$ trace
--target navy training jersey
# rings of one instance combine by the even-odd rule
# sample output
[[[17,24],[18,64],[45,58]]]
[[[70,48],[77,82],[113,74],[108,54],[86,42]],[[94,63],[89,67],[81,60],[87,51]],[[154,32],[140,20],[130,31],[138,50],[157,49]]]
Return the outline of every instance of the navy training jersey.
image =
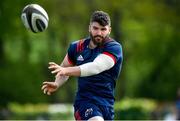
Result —
[[[90,41],[90,38],[86,38],[78,41],[76,41],[70,44],[70,46],[68,50],[68,61],[73,64],[78,66],[86,63],[91,62],[100,54],[105,54],[109,56],[114,60],[115,64],[111,69],[107,70],[96,75],[84,77],[78,77],[78,89],[76,95],[75,103],[78,101],[90,101],[92,102],[100,105],[113,106],[115,98],[114,97],[114,92],[116,84],[116,81],[118,77],[119,73],[121,69],[122,61],[123,57],[122,52],[122,48],[120,44],[114,40],[110,38],[106,39],[105,43],[101,47],[97,47],[91,50],[88,46]]]

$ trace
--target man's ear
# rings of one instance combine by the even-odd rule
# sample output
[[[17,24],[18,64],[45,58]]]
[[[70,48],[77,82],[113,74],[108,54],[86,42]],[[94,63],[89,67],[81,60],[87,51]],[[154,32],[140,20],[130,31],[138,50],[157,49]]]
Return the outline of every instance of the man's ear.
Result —
[[[111,32],[111,27],[109,27],[109,35]]]

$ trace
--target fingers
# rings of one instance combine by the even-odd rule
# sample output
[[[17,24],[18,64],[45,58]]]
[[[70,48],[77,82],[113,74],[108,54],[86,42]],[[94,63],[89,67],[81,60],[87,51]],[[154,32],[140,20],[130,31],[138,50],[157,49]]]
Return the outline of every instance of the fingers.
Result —
[[[41,89],[42,90],[44,90],[47,86],[48,85],[43,85]]]
[[[47,68],[51,69],[55,69],[59,67],[59,65],[53,62],[49,62],[49,67]]]
[[[49,66],[61,66],[53,62],[49,62],[49,64],[48,62]]]
[[[47,94],[48,92],[48,90],[47,85],[43,83],[44,84],[41,89],[42,89],[44,94]]]
[[[55,77],[56,77],[56,78],[60,76],[60,73],[57,73]]]
[[[51,65],[47,68],[52,69],[56,69],[60,67],[59,65]]]
[[[47,88],[44,88],[43,91],[44,94],[51,95],[51,91]]]
[[[51,71],[52,74],[57,73],[61,71],[61,68],[60,67],[58,68],[53,71]]]
[[[53,62],[49,62],[49,65],[59,65]]]
[[[49,62],[49,65],[51,65],[47,68],[54,70],[50,72],[53,74],[57,73],[61,71],[62,67],[53,62]]]
[[[48,90],[47,95],[51,95],[51,92],[49,91]]]
[[[51,65],[47,68],[51,69],[55,69],[61,66],[55,65]]]
[[[46,82],[43,82],[42,90],[48,86],[52,86],[53,84],[53,82],[49,82],[45,81]]]
[[[46,94],[48,90],[47,89],[46,87],[44,90],[43,88],[43,93]]]
[[[41,89],[42,89],[44,94],[51,95],[51,89],[49,88],[53,88],[50,86],[53,86],[52,82],[43,82],[43,85]]]
[[[44,94],[51,95],[50,89],[49,91],[48,88],[46,88],[43,90]]]
[[[42,91],[43,89],[43,93],[49,95],[51,95],[51,93],[57,90],[58,86],[56,83],[52,82],[43,82],[43,84],[41,88]],[[49,67],[47,68],[52,69],[51,73],[53,74],[57,73],[57,75],[60,71],[61,72],[62,67],[57,64],[53,62],[49,62]]]
[[[51,93],[55,92],[58,88],[58,83],[56,82],[46,82],[48,81],[44,82],[43,83],[41,90],[42,89],[44,94],[51,95]]]

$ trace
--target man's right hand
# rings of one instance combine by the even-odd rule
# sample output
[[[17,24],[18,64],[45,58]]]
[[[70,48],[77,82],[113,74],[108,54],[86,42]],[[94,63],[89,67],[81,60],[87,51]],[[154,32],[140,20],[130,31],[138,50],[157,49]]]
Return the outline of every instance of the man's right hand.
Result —
[[[57,90],[59,86],[58,85],[56,82],[43,82],[42,88],[41,89],[43,90],[44,94],[50,95]]]

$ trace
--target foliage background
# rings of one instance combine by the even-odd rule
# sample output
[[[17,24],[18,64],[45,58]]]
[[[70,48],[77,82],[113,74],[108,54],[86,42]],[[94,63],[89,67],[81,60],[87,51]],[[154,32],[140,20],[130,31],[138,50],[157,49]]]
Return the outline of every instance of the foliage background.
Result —
[[[110,14],[112,22],[112,31],[111,36],[121,43],[123,47],[124,60],[121,75],[117,81],[116,92],[116,100],[118,101],[126,97],[133,98],[147,98],[154,99],[158,101],[172,101],[176,100],[176,92],[179,87],[180,81],[179,72],[180,74],[180,53],[179,49],[180,41],[180,17],[179,13],[180,9],[180,0],[140,0],[136,1],[130,0],[111,0],[107,1],[99,0],[55,0],[51,1],[43,0],[1,0],[0,9],[0,93],[0,107],[6,107],[9,103],[14,102],[22,104],[29,103],[72,103],[74,99],[76,88],[76,78],[72,78],[57,92],[50,97],[42,94],[41,88],[42,82],[46,80],[55,80],[48,69],[48,62],[52,61],[60,63],[64,57],[68,47],[71,42],[88,36],[88,28],[90,16],[94,10],[102,10]],[[47,12],[50,19],[48,28],[45,32],[36,34],[26,30],[22,23],[20,18],[21,12],[24,6],[31,3],[36,3],[42,6]]]

